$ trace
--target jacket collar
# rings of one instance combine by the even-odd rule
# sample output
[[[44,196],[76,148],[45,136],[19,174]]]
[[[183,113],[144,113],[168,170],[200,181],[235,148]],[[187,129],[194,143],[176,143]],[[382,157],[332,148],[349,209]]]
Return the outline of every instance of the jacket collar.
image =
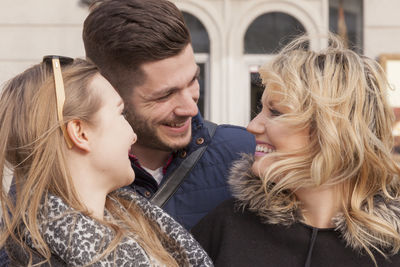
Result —
[[[199,112],[196,116],[192,117],[192,127],[191,138],[190,142],[186,147],[175,152],[173,159],[166,170],[164,177],[169,176],[182,162],[185,158],[198,149],[203,146],[207,145],[211,142],[211,138],[208,132],[208,130],[204,125],[204,120]]]
[[[167,162],[163,168],[163,173],[164,177],[169,176],[181,163],[184,159],[194,151],[202,146],[207,144],[212,140],[208,133],[208,129],[204,125],[204,120],[199,111],[198,114],[192,118],[192,137],[190,142],[187,147],[171,153],[171,155]],[[136,190],[140,192],[141,195],[145,195],[145,191],[150,190],[153,194],[159,189],[159,185],[153,177],[145,170],[141,166],[139,161],[134,155],[130,155],[131,165],[135,171],[136,177],[132,185],[137,185]],[[197,144],[197,140],[200,138],[204,140],[201,145]],[[162,183],[165,181],[163,179]]]
[[[231,188],[232,194],[237,201],[236,206],[240,209],[247,209],[260,217],[263,223],[272,224],[280,224],[289,226],[297,222],[302,222],[303,220],[300,210],[296,204],[292,205],[293,209],[279,212],[269,210],[266,204],[266,199],[263,185],[261,179],[252,173],[251,168],[254,161],[254,156],[244,154],[241,159],[235,162],[232,167],[228,182]],[[374,207],[374,213],[395,225],[398,232],[400,232],[400,200],[396,199],[389,199],[383,193],[375,195],[373,203]],[[363,246],[350,232],[344,215],[340,213],[332,219],[335,226],[333,230],[338,231],[340,235],[349,247],[357,251],[365,250]],[[379,248],[387,252],[391,252],[393,241],[386,238],[372,231],[363,225],[359,225],[359,231],[365,231],[368,237],[369,249]],[[368,211],[368,207],[366,203],[361,209]],[[286,203],[282,202],[282,205]]]

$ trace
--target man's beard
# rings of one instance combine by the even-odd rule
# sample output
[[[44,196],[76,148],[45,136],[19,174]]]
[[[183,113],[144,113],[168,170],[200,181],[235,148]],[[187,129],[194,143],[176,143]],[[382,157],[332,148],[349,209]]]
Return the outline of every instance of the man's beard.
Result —
[[[163,151],[172,152],[178,150],[187,146],[190,141],[190,139],[187,144],[174,146],[165,142],[161,139],[157,133],[157,129],[156,126],[152,125],[150,121],[137,114],[133,114],[133,112],[129,112],[129,116],[128,120],[131,126],[138,137],[137,140],[137,144],[150,148],[159,150]]]

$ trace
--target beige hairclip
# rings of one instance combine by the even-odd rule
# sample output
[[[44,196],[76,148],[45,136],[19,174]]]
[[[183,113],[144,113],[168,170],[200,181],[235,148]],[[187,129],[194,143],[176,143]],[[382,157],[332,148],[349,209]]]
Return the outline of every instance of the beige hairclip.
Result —
[[[57,108],[57,112],[59,124],[64,136],[64,138],[66,142],[69,149],[73,148],[73,143],[68,134],[66,130],[65,124],[63,120],[63,108],[65,100],[65,93],[64,86],[61,69],[60,62],[58,58],[52,58],[52,64],[55,83],[56,97]]]

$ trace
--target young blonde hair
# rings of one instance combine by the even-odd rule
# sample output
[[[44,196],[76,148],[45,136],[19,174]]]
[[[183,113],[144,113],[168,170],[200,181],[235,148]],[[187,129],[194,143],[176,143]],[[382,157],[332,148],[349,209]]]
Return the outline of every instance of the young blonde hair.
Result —
[[[342,209],[351,237],[359,242],[376,264],[373,249],[385,256],[399,252],[400,238],[398,226],[393,220],[382,217],[374,211],[374,197],[381,194],[386,199],[398,199],[400,190],[399,179],[400,170],[391,154],[393,139],[391,132],[394,118],[392,110],[385,97],[389,86],[382,69],[376,61],[360,55],[344,47],[343,43],[336,35],[328,35],[328,48],[317,51],[309,50],[310,39],[306,36],[299,37],[286,46],[272,61],[261,68],[260,73],[266,92],[263,100],[266,105],[272,97],[279,100],[278,105],[285,107],[291,112],[273,119],[301,129],[310,128],[310,144],[301,149],[287,153],[276,153],[278,158],[261,176],[267,197],[266,204],[271,211],[288,211],[301,207],[293,192],[300,187],[314,187],[324,185],[335,186],[342,201]],[[378,248],[377,243],[383,246]]]
[[[51,194],[59,197],[76,212],[91,216],[86,207],[80,202],[72,182],[66,163],[66,153],[67,147],[57,118],[56,97],[53,74],[50,64],[42,63],[32,67],[9,81],[5,86],[0,96],[0,171],[0,183],[5,184],[3,172],[6,166],[14,171],[15,194],[9,194],[3,185],[0,195],[3,217],[2,231],[0,237],[0,247],[4,247],[10,238],[29,253],[29,263],[31,267],[34,250],[23,241],[28,231],[36,251],[45,258],[44,262],[50,262],[51,252],[40,232],[38,217],[40,206],[47,199],[47,195]],[[139,243],[149,255],[170,266],[177,266],[176,262],[163,246],[161,242],[167,242],[168,238],[164,235],[156,224],[146,219],[141,210],[133,203],[124,200],[115,193],[110,193],[106,203],[106,208],[116,221],[101,221],[113,230],[115,235],[102,256],[112,253],[127,232],[136,234]],[[76,59],[73,63],[64,67],[62,72],[66,97],[63,110],[64,123],[74,119],[78,119],[92,124],[93,117],[102,105],[100,95],[90,88],[89,83],[99,71],[94,65],[84,60]],[[110,199],[115,199],[126,208],[124,209]]]

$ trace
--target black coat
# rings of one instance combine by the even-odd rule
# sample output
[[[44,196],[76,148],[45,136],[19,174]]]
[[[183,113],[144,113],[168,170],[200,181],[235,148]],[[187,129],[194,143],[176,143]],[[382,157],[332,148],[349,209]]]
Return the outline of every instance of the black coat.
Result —
[[[260,178],[255,176],[251,173],[252,157],[246,156],[240,161],[235,163],[229,181],[235,199],[229,200],[223,203],[203,219],[192,229],[192,233],[208,253],[216,266],[242,267],[255,266],[288,267],[298,267],[302,266],[313,267],[364,267],[375,266],[373,260],[365,251],[361,243],[352,235],[342,214],[338,214],[333,221],[335,228],[319,229],[304,224],[301,212],[293,204],[293,209],[286,212],[269,210],[265,204],[264,186]],[[377,194],[374,198],[374,212],[400,228],[400,199],[387,199],[383,194]],[[379,267],[392,266],[400,266],[400,253],[386,259],[371,246],[375,246],[384,251],[389,251],[392,247],[390,239],[387,243],[381,241],[381,236],[360,224],[358,230],[367,232],[371,241],[370,250],[374,252],[375,258]]]
[[[266,224],[255,214],[247,210],[239,210],[235,208],[234,200],[228,200],[220,205],[212,212],[198,223],[192,230],[192,234],[203,247],[212,259],[216,267],[254,267],[259,266],[282,267],[301,267],[305,266],[318,267],[373,267],[374,263],[368,255],[361,255],[348,246],[341,237],[341,233],[332,229],[320,229],[311,227],[301,223],[296,223],[289,226],[278,224]],[[400,255],[398,254],[386,261],[380,254],[374,254],[379,267],[400,266]]]

